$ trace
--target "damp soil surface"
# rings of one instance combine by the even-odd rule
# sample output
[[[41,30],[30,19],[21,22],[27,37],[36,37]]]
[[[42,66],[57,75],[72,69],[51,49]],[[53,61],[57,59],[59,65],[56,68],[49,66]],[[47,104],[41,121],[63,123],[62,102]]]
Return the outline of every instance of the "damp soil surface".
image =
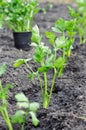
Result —
[[[1,77],[0,78],[2,81],[3,85],[5,85],[8,83],[14,83],[14,87],[13,88],[9,90],[8,95],[8,102],[7,100],[9,114],[11,114],[15,113],[16,109],[16,105],[15,96],[18,92],[22,92],[28,97],[30,101],[36,101],[40,103],[40,108],[37,113],[37,116],[40,121],[39,125],[36,127],[33,126],[29,117],[25,125],[25,130],[86,130],[86,44],[79,44],[79,37],[75,38],[74,46],[71,57],[69,59],[65,69],[62,77],[56,79],[55,86],[53,93],[52,100],[50,105],[47,109],[43,109],[42,107],[41,98],[41,93],[40,88],[38,83],[34,81],[32,84],[28,78],[27,79],[28,70],[25,66],[21,66],[20,68],[15,69],[13,66],[13,62],[18,59],[21,58],[29,58],[31,57],[33,53],[33,49],[32,48],[28,51],[22,51],[15,48],[13,39],[12,32],[7,29],[4,28],[3,30],[0,30],[0,65],[4,63],[7,65],[7,69],[5,74]],[[46,13],[44,13],[41,9],[39,13],[40,14],[37,14],[35,18],[35,22],[39,27],[42,34],[44,35],[45,30],[50,30],[52,26],[54,26],[55,21],[60,17],[67,19],[69,19],[67,8],[68,5],[60,4],[62,5],[56,5],[56,4],[51,8],[48,7],[50,6],[46,4],[48,3],[41,3],[40,7],[46,7]],[[0,130],[8,130],[7,126],[6,126],[4,121],[0,115]],[[14,130],[16,130],[20,129],[20,125],[13,125]],[[38,66],[32,62],[30,64],[35,68]],[[44,42],[48,42],[47,41],[44,36],[43,38]],[[49,80],[49,84],[51,82],[50,78]]]

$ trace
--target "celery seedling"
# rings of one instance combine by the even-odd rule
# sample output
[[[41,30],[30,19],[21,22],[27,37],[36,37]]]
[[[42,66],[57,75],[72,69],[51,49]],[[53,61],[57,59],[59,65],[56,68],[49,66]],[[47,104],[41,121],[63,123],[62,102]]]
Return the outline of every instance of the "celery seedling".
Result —
[[[66,62],[65,55],[64,57],[62,53],[60,56],[57,56],[57,51],[61,49],[61,48],[58,48],[58,44],[62,42],[63,42],[63,41],[59,39],[58,43],[57,40],[56,35],[52,32],[48,32],[47,30],[46,35],[46,36],[49,40],[49,42],[51,46],[51,48],[41,41],[42,40],[42,36],[40,34],[38,26],[35,26],[33,29],[32,41],[33,41],[32,45],[34,48],[34,54],[32,58],[33,58],[34,62],[39,64],[39,68],[38,66],[37,71],[34,72],[32,68],[29,66],[28,61],[26,63],[26,59],[21,59],[17,60],[14,64],[14,67],[19,67],[22,63],[26,64],[30,71],[30,74],[28,76],[29,78],[34,79],[35,77],[38,78],[39,81],[42,94],[42,96],[43,108],[47,108],[49,105],[51,100],[52,94],[54,88],[55,82],[57,76],[61,76],[63,72]],[[53,75],[51,85],[49,88],[48,81],[48,75],[47,75],[49,70],[53,70]],[[64,48],[64,44],[63,43],[62,47],[63,49]],[[65,41],[65,46],[67,46],[66,43]],[[22,60],[23,62],[20,61]]]
[[[43,41],[42,43],[42,35],[40,35],[39,29],[37,25],[33,28],[32,38],[32,42],[33,41],[31,45],[34,47],[34,53],[32,58],[34,61],[34,62],[38,64],[38,67],[36,71],[32,71],[34,70],[30,67],[27,59],[21,59],[17,60],[14,64],[14,67],[18,67],[22,64],[26,64],[26,65],[30,71],[30,74],[27,76],[32,79],[30,80],[37,79],[38,77],[38,82],[39,80],[42,96],[43,108],[47,108],[49,106],[52,96],[53,88],[54,90],[55,81],[57,77],[62,75],[63,71],[69,56],[70,56],[70,53],[72,45],[74,41],[74,37],[75,31],[74,32],[75,26],[75,21],[71,20],[72,21],[66,21],[60,18],[59,23],[58,25],[56,21],[56,27],[53,27],[53,30],[57,32],[61,32],[63,34],[59,37],[58,38],[54,32],[52,32],[46,31],[46,37],[47,37],[51,47],[47,46]],[[49,70],[52,70],[53,72],[53,74],[51,82],[51,86],[49,88],[48,81],[48,74]],[[58,51],[61,51],[61,54],[59,55],[57,55]]]
[[[36,102],[34,102],[30,103],[30,102],[26,96],[22,93],[18,93],[15,97],[17,101],[17,105],[20,109],[17,111],[16,112],[12,117],[12,122],[15,123],[21,124],[22,128],[21,126],[21,130],[24,130],[24,127],[28,116],[29,114],[32,118],[32,124],[35,126],[37,126],[39,122],[39,121],[36,116],[36,113],[39,107],[39,104]]]
[[[0,112],[3,118],[7,125],[9,130],[13,130],[12,126],[8,112],[7,107],[7,96],[8,90],[14,85],[12,84],[8,84],[4,87],[2,87],[2,84],[0,79],[0,99],[1,103],[0,108]],[[0,65],[0,76],[4,73],[6,69],[6,65],[2,65],[1,67]]]
[[[57,37],[57,41],[60,41],[62,47],[60,48],[63,48],[63,52],[66,52],[66,57],[69,57],[71,53],[71,49],[73,48],[74,38],[74,37],[76,33],[76,19],[72,20],[73,19],[69,20],[65,20],[61,18],[59,19],[55,22],[55,26],[53,27],[52,28],[53,31],[57,33],[61,33],[62,34],[62,38],[61,36],[59,40]],[[58,43],[59,45],[59,42]]]
[[[86,1],[84,0],[83,1],[77,0],[78,7],[76,11],[74,9],[70,7],[68,7],[69,13],[72,19],[75,20],[76,20],[76,30],[79,35],[80,39],[80,43],[85,43],[86,41]]]

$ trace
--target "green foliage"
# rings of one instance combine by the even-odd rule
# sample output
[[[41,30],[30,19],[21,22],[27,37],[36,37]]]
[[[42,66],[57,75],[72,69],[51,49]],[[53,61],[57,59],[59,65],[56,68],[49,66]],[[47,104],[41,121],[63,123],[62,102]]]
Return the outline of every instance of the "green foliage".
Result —
[[[15,123],[22,124],[24,121],[24,116],[25,112],[23,110],[19,110],[15,113],[16,114],[12,116],[12,123],[14,123],[17,124]]]
[[[38,1],[36,0],[10,0],[9,2],[7,1],[4,2],[4,6],[0,8],[2,9],[1,10],[4,16],[5,21],[4,21],[7,26],[12,30],[16,32],[18,32],[31,31],[32,27],[32,22],[33,24],[34,17],[38,12],[39,8],[38,10]],[[3,9],[4,7],[4,11]]]
[[[34,102],[30,103],[30,102],[26,96],[22,93],[18,93],[15,97],[17,101],[17,105],[19,108],[20,109],[16,111],[16,112],[12,117],[12,123],[16,124],[17,123],[22,125],[22,126],[21,130],[24,130],[24,128],[28,115],[30,115],[31,116],[33,125],[36,126],[39,124],[39,121],[36,116],[36,113],[39,108],[39,104],[36,102]]]
[[[38,44],[40,44],[42,37],[40,34],[38,26],[34,26],[36,27],[34,28],[33,29],[32,41]],[[36,32],[35,30],[36,28]]]
[[[15,67],[20,67],[21,65],[26,63],[31,60],[31,58],[29,59],[19,59],[16,61],[17,62],[12,65]]]
[[[58,38],[57,37],[55,43],[56,41],[56,49],[62,49],[63,51],[63,55],[66,55],[66,57],[69,57],[71,53],[71,49],[73,48],[74,38],[74,37],[76,33],[76,19],[72,20],[74,19],[69,20],[65,20],[61,18],[59,19],[55,22],[55,26],[53,27],[52,28],[53,31],[59,33],[63,34]]]
[[[56,36],[53,32],[50,32],[46,31],[45,33],[47,38],[49,39],[49,42],[53,47],[54,43]]]
[[[63,33],[64,35],[64,33],[68,35],[69,37],[73,37],[75,34],[75,26],[76,20],[71,20],[73,19],[69,20],[65,20],[61,18],[59,18],[55,23],[55,27],[52,28],[52,30],[58,33]]]
[[[50,45],[46,45],[43,41],[42,43],[42,37],[39,30],[38,26],[33,27],[32,34],[32,41],[33,41],[31,45],[32,46],[34,47],[34,53],[32,57],[33,61],[34,59],[35,65],[37,62],[38,66],[38,67],[36,71],[32,71],[34,70],[28,65],[30,64],[26,63],[27,67],[29,68],[30,72],[28,75],[28,77],[32,80],[38,79],[38,81],[39,81],[42,94],[42,97],[43,107],[46,108],[49,106],[51,100],[53,89],[54,89],[55,81],[57,77],[62,75],[64,69],[68,58],[70,56],[72,44],[73,44],[74,40],[73,35],[74,37],[75,31],[75,21],[71,20],[70,21],[66,21],[63,19],[59,19],[59,21],[56,21],[55,26],[53,29],[54,31],[62,33],[63,34],[59,37],[57,37],[55,33],[51,31],[46,31],[45,34],[48,39]],[[47,75],[50,70],[54,71],[53,72],[52,80],[51,82],[51,86],[48,86],[48,79]],[[58,55],[57,54],[59,50],[61,53],[62,54]],[[19,61],[18,60],[14,63],[17,64],[18,64]],[[16,67],[18,66],[13,65]],[[24,59],[21,60],[24,61]],[[24,62],[21,63],[24,64]],[[61,20],[61,24],[60,22]],[[44,78],[41,78],[42,77]]]
[[[77,19],[80,21],[78,21],[80,24],[79,28],[80,40],[81,43],[86,43],[86,0],[76,0],[76,1],[78,5],[78,9],[77,10],[80,15],[81,16]]]
[[[20,109],[21,110],[19,110],[14,114],[16,115],[13,115],[11,119],[12,119],[12,123],[11,122],[10,117],[8,113],[7,107],[7,103],[8,93],[9,89],[13,87],[13,84],[7,84],[6,86],[2,87],[2,83],[0,79],[0,112],[3,118],[7,125],[9,130],[13,130],[12,124],[13,123],[18,123],[22,125],[22,126],[21,130],[24,130],[24,125],[25,125],[28,114],[31,115],[32,119],[32,122],[34,126],[37,126],[39,122],[39,121],[36,116],[36,113],[39,107],[39,104],[36,102],[30,103],[27,97],[22,93],[18,93],[15,97],[17,101],[17,104]],[[21,64],[26,63],[31,59],[26,59],[24,60],[20,59],[18,60],[17,61],[17,65],[15,62],[14,65],[15,67],[19,67]],[[2,76],[6,70],[6,65],[4,64],[0,66],[0,76]]]
[[[76,1],[78,5],[78,11],[81,13],[86,13],[86,0],[76,0]]]
[[[6,65],[4,64],[0,66],[0,75],[1,77],[2,73],[3,75],[6,70]]]
[[[59,33],[64,32],[66,28],[65,21],[64,19],[60,18],[58,18],[60,19],[55,22],[55,27],[51,28],[54,29],[52,30]]]
[[[4,22],[4,17],[3,12],[4,10],[3,6],[4,8],[4,4],[3,0],[0,0],[0,30],[3,26]]]
[[[76,27],[76,31],[80,38],[80,43],[85,43],[86,41],[86,0],[76,0],[77,4],[78,5],[77,10],[72,9],[74,8],[68,7],[69,13],[72,19],[76,21],[75,25]]]
[[[7,96],[8,92],[8,91],[11,87],[12,89],[13,84],[7,84],[6,86],[2,87],[2,83],[0,79],[0,103],[1,101],[0,108],[0,112],[3,118],[7,125],[9,130],[13,130],[12,126],[8,112],[7,107],[7,102],[8,94]],[[2,65],[1,67],[0,65],[0,77],[3,73],[4,75],[4,73],[6,69],[6,65]]]

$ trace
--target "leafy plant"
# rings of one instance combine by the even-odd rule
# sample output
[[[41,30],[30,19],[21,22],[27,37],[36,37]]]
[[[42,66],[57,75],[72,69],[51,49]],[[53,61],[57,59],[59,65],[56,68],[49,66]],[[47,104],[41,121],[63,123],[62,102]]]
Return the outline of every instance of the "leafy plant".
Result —
[[[78,9],[77,10],[81,17],[80,22],[81,24],[80,25],[82,37],[82,43],[86,43],[86,0],[76,0],[76,1],[78,5]]]
[[[6,70],[6,65],[4,64],[0,66],[0,75],[1,77],[2,73],[3,75]]]
[[[63,52],[66,53],[66,57],[69,57],[71,53],[72,47],[73,49],[74,37],[76,33],[76,19],[72,20],[73,19],[69,20],[65,20],[61,18],[59,19],[55,22],[55,26],[53,27],[52,28],[53,31],[57,33],[61,33],[62,35],[59,39],[58,37],[56,41],[58,42],[58,46],[60,46],[60,48],[63,48]],[[60,41],[60,45],[59,43]]]
[[[76,20],[76,30],[79,35],[80,39],[80,43],[85,43],[86,41],[86,0],[76,0],[77,4],[78,5],[77,10],[72,9],[74,8],[68,7],[69,13],[72,19],[75,20]]]
[[[0,28],[4,27],[3,26],[4,21],[4,17],[3,12],[4,10],[3,5],[4,7],[4,2],[1,0],[0,1]]]
[[[3,15],[4,13],[5,24],[12,30],[16,32],[18,32],[31,31],[32,27],[33,20],[35,15],[37,14],[39,9],[38,8],[38,1],[36,0],[11,0],[9,1],[5,1],[4,3],[4,7]],[[3,6],[1,9],[3,10],[2,8],[3,8]]]
[[[12,126],[9,115],[7,108],[7,97],[8,99],[7,93],[8,95],[8,90],[14,85],[12,84],[7,84],[7,85],[3,87],[2,84],[1,79],[0,81],[0,103],[1,101],[0,108],[0,112],[3,118],[7,125],[9,130],[13,130]],[[0,66],[0,77],[3,73],[4,75],[4,73],[6,69],[6,65],[2,64],[4,65]]]
[[[63,35],[58,38],[57,37],[55,34],[55,33],[47,31],[45,34],[46,34],[46,38],[47,37],[51,47],[50,47],[43,42],[42,41],[42,35],[40,34],[38,26],[37,25],[33,28],[32,39],[33,43],[31,44],[34,48],[34,53],[32,58],[34,61],[36,65],[37,62],[38,66],[38,67],[36,71],[35,72],[31,66],[29,66],[27,59],[18,59],[13,65],[14,67],[18,67],[23,64],[27,64],[26,65],[30,71],[30,74],[27,76],[32,79],[30,80],[37,79],[39,80],[42,96],[43,108],[47,108],[49,105],[52,97],[52,93],[54,88],[56,77],[61,76],[65,67],[69,54],[67,54],[69,51],[71,44],[72,46],[73,39],[71,38],[72,40],[69,39],[69,37],[67,37],[64,35]],[[53,75],[51,83],[51,86],[48,85],[48,72],[51,70],[53,74]],[[71,36],[69,32],[68,33],[68,35],[71,37],[73,37],[72,33],[71,34]],[[59,55],[57,55],[58,50],[59,51],[62,53]],[[70,29],[70,27],[68,31],[70,30],[72,29]],[[72,31],[70,32],[74,32]]]
[[[32,119],[32,122],[34,126],[37,126],[39,122],[39,121],[36,116],[36,113],[39,107],[39,104],[36,102],[34,102],[30,103],[30,102],[26,96],[22,93],[18,93],[15,97],[17,101],[17,105],[20,109],[17,111],[16,112],[12,117],[12,122],[14,123],[18,123],[22,125],[21,130],[24,130],[24,128],[28,115],[31,115]]]

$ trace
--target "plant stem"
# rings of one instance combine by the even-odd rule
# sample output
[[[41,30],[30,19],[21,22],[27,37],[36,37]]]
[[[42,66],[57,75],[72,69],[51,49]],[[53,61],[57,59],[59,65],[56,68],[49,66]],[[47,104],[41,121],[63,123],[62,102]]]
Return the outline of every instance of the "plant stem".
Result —
[[[49,100],[50,101],[52,96],[52,92],[55,84],[55,80],[57,75],[56,74],[57,72],[55,67],[54,69],[54,74],[51,87],[50,91]]]
[[[49,104],[48,101],[49,101],[48,98],[48,93],[47,86],[48,88],[47,83],[47,75],[45,71],[44,74],[44,85],[43,98],[43,108],[47,108]]]
[[[43,93],[42,81],[39,74],[38,75],[38,79],[40,83],[41,91]]]
[[[24,130],[24,127],[25,123],[23,123],[22,126],[21,130]]]
[[[13,130],[9,117],[8,112],[6,106],[6,101],[7,100],[3,99],[3,106],[5,106],[4,109],[4,117],[5,121],[8,126],[9,130]]]
[[[2,111],[1,110],[2,117],[3,115],[4,121],[5,121],[7,125],[9,130],[13,130],[12,126],[10,122],[10,119],[6,117],[8,116],[4,114],[6,113]]]
[[[7,109],[6,99],[4,98],[2,98],[2,104],[3,110],[2,108],[1,113],[7,125],[9,130],[13,130],[9,117]],[[2,85],[0,80],[0,89],[2,92]]]
[[[54,70],[54,74],[51,87],[50,89],[49,100],[49,104],[52,96],[52,92],[55,84],[55,80],[57,75],[56,74],[57,72],[55,67]],[[54,62],[56,59],[56,49],[54,52]],[[64,35],[64,34],[63,33],[63,35]],[[55,47],[54,46],[54,48],[55,48]]]
[[[26,63],[25,63],[27,67],[30,71],[31,72],[33,73],[34,72],[30,66]]]
[[[44,93],[47,93],[47,75],[45,71],[44,76],[44,84],[45,88]]]
[[[43,73],[44,77],[44,89],[42,89],[43,91],[42,92],[42,96],[43,108],[47,108],[49,104],[48,102],[49,100],[48,96],[49,98],[48,93],[48,86],[47,73],[45,72]],[[44,66],[44,61],[42,61],[41,64],[41,66]]]

